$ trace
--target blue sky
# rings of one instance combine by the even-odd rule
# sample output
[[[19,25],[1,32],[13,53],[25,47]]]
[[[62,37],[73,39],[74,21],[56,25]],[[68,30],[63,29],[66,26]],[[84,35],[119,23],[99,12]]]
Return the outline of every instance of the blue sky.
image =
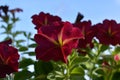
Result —
[[[101,22],[105,19],[114,19],[118,22],[120,22],[120,0],[0,0],[0,5],[6,5],[10,6],[10,9],[16,8],[18,7],[23,9],[23,12],[16,15],[21,19],[16,25],[18,30],[23,30],[30,31],[34,33],[35,32],[34,27],[34,26],[31,21],[31,17],[33,14],[37,14],[42,11],[50,13],[54,15],[57,15],[61,17],[63,21],[67,21],[74,22],[76,17],[77,13],[80,12],[85,16],[84,19],[85,20],[91,20],[93,24],[95,24],[99,22]]]

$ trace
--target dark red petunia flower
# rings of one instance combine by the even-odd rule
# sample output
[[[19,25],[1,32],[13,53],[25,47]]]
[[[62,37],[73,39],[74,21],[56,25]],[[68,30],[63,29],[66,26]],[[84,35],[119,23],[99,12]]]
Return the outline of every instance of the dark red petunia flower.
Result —
[[[0,6],[0,10],[2,10],[6,16],[7,16],[7,15],[9,8],[6,4],[5,6]]]
[[[19,12],[23,12],[23,10],[19,8],[17,8],[9,10],[11,13]]]
[[[7,40],[9,41],[0,42],[0,78],[2,78],[6,77],[6,74],[8,74],[8,75],[14,72],[17,72],[18,70],[18,61],[19,57],[18,50],[15,48],[11,46],[8,45],[11,44],[12,41],[11,40]]]
[[[84,39],[80,39],[79,41],[78,48],[78,52],[85,54],[86,54],[86,53],[85,49],[89,47],[90,48],[94,47],[93,46],[92,40],[95,35],[95,32],[93,26],[91,25],[91,21],[82,21],[84,22],[80,22],[73,24],[80,29],[81,29],[82,32],[84,36]]]
[[[62,22],[62,23],[51,25],[43,27],[40,28],[38,32],[38,34],[36,34],[34,38],[35,38],[35,40],[38,45],[35,50],[36,54],[36,58],[40,60],[46,61],[55,60],[53,61],[58,61],[60,60],[66,63],[67,63],[67,57],[70,53],[71,54],[72,49],[77,47],[78,41],[78,39],[83,38],[83,36],[80,30],[81,29],[79,29],[75,27],[73,27],[73,25],[71,23],[67,22]]]
[[[104,20],[103,23],[96,24],[95,26],[97,30],[97,32],[96,36],[100,43],[104,44],[105,45],[111,45],[109,44],[114,45],[120,44],[120,24],[117,24],[115,20]]]
[[[61,18],[57,16],[54,16],[48,13],[40,12],[39,15],[36,14],[32,16],[32,21],[34,25],[35,23],[36,27],[34,28],[39,29],[41,26],[50,25],[54,22],[59,21],[61,21]]]

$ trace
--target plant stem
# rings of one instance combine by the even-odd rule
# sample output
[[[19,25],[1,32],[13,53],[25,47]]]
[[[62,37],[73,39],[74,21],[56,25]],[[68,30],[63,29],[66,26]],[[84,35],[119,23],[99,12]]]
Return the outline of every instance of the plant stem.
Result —
[[[66,64],[66,69],[67,70],[66,73],[67,71],[66,76],[65,80],[70,80],[70,72],[69,68],[69,64],[70,63]]]
[[[68,67],[67,72],[67,79],[65,80],[70,80],[70,73],[69,75],[70,72]]]
[[[106,75],[105,77],[104,75],[104,80],[112,80],[114,72],[111,70],[109,73],[107,70]]]

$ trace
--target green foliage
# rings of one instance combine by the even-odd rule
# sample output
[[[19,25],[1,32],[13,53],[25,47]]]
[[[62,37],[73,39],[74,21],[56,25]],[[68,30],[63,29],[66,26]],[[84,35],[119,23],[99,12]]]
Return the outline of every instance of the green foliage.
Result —
[[[30,48],[34,48],[38,45],[34,43],[27,46]]]
[[[33,75],[33,73],[27,70],[21,70],[23,71],[19,71],[19,73],[16,73],[14,79],[15,80],[25,80],[30,79]]]
[[[120,46],[116,46],[114,52],[113,50],[113,54],[117,54],[120,53]]]
[[[117,72],[113,74],[113,76],[112,80],[120,80],[120,72]]]
[[[47,75],[53,70],[53,66],[51,62],[49,62],[37,61],[37,63],[36,61],[34,65],[35,73],[36,80],[47,80]]]
[[[29,65],[33,65],[34,63],[35,62],[31,59],[23,58],[19,63],[19,68],[23,68],[23,69],[29,66]]]
[[[24,54],[28,54],[30,56],[35,56],[35,52],[34,51],[30,51],[28,52],[24,52]]]
[[[27,51],[28,49],[29,48],[25,46],[21,46],[19,49],[19,51]]]
[[[85,74],[84,69],[81,67],[77,67],[75,68],[71,71],[71,75],[73,75],[84,76]]]

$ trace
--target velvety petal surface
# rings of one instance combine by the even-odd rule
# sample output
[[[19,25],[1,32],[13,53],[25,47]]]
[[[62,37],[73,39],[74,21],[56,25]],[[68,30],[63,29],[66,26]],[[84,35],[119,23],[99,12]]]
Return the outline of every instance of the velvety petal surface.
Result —
[[[8,45],[11,43],[11,40],[9,40],[7,41],[1,42],[0,45],[0,78],[6,77],[6,74],[10,75],[9,74],[11,73],[19,71],[18,70],[18,61],[19,57],[18,50],[15,48],[11,46]]]
[[[78,27],[82,32],[84,36],[84,39],[80,39],[78,45],[78,52],[85,54],[86,54],[86,52],[82,50],[85,49],[89,47],[90,48],[94,47],[93,46],[92,39],[93,39],[95,35],[95,31],[91,23],[91,21],[82,21],[84,22],[79,22],[74,24],[74,26]]]
[[[38,32],[38,34],[36,34],[34,38],[36,42],[38,45],[35,50],[36,54],[36,58],[39,60],[48,61],[52,60],[56,61],[60,61],[60,60],[66,63],[67,63],[67,57],[70,53],[71,54],[72,49],[77,47],[78,41],[81,38],[83,38],[83,36],[80,30],[81,29],[79,29],[75,27],[73,27],[73,25],[71,23],[67,22],[63,22],[61,23],[59,24],[61,25],[57,25],[53,26],[55,25],[41,27]]]
[[[36,27],[34,28],[39,29],[41,26],[50,25],[54,22],[59,21],[61,21],[61,18],[57,16],[54,16],[48,13],[40,12],[38,15],[36,14],[32,16],[32,21],[34,25],[35,23]]]
[[[120,44],[120,24],[116,23],[116,21],[112,20],[104,20],[103,23],[100,23],[96,25],[97,29],[97,33],[96,36],[100,42],[101,43],[107,45],[111,45],[109,44],[114,45]]]

